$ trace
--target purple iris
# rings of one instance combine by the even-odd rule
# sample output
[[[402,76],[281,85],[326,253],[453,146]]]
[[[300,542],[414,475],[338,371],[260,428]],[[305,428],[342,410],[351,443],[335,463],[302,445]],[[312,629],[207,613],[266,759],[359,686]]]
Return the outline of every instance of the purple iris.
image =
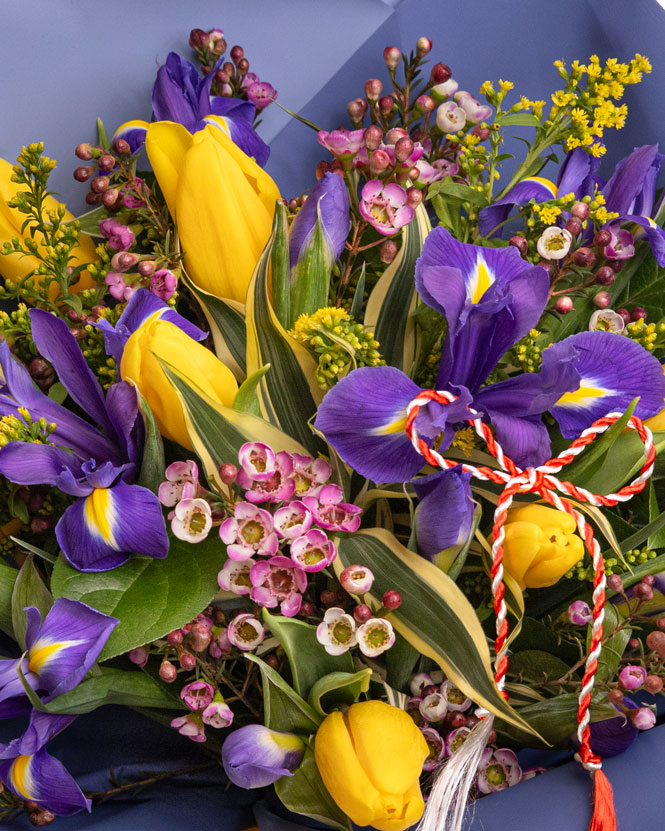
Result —
[[[133,483],[140,467],[144,437],[143,423],[138,410],[135,389],[125,381],[112,385],[105,395],[65,322],[43,310],[33,309],[30,313],[32,336],[40,354],[51,362],[60,380],[74,403],[90,416],[96,427],[39,391],[24,366],[12,358],[7,342],[0,342],[0,365],[4,376],[0,394],[0,414],[16,416],[19,408],[26,408],[34,422],[42,418],[56,426],[48,444],[12,441],[0,450],[0,472],[11,481],[21,485],[49,484],[78,499],[62,514],[55,530],[59,545],[68,561],[80,571],[105,571],[123,564],[135,553],[164,559],[168,552],[168,540],[160,503],[151,491]]]
[[[449,447],[455,432],[468,418],[467,404],[495,427],[497,439],[507,453],[520,467],[542,464],[550,455],[550,438],[541,416],[551,411],[566,438],[575,437],[596,419],[612,410],[625,410],[635,397],[641,397],[635,413],[644,419],[660,411],[665,393],[665,380],[660,363],[637,343],[605,331],[585,332],[567,338],[544,351],[541,370],[484,386],[487,377],[507,351],[536,325],[546,306],[549,281],[546,272],[525,262],[514,248],[486,248],[457,242],[444,228],[437,228],[429,234],[416,267],[416,284],[423,301],[446,317],[447,327],[436,387],[459,396],[451,405],[428,404],[422,407],[414,426],[428,442],[440,437],[440,450]],[[421,391],[406,375],[392,367],[367,367],[352,371],[327,394],[318,410],[316,426],[347,462],[363,475],[377,482],[404,481],[413,477],[423,466],[422,456],[414,450],[405,432],[406,407]]]
[[[462,472],[460,466],[418,478],[413,481],[413,486],[419,501],[415,514],[415,527],[419,553],[435,562],[437,555],[463,544],[468,538],[472,528],[474,507],[470,484],[471,474]],[[442,505],[446,506],[442,512]]]
[[[152,94],[153,121],[171,121],[180,123],[193,133],[210,124],[226,131],[230,137],[248,156],[252,156],[261,167],[265,166],[271,149],[258,135],[252,127],[256,112],[256,106],[248,101],[230,97],[212,96],[210,92],[215,70],[203,78],[199,75],[194,65],[176,53],[171,52],[158,71]],[[146,122],[135,120],[121,125],[114,135],[114,140],[121,138],[127,140],[134,153],[145,142]]]
[[[350,229],[348,192],[343,180],[334,173],[326,173],[313,189],[304,205],[297,214],[289,230],[290,266],[294,267],[311,237],[316,225],[319,213],[328,247],[331,265],[336,261],[342,252]]]

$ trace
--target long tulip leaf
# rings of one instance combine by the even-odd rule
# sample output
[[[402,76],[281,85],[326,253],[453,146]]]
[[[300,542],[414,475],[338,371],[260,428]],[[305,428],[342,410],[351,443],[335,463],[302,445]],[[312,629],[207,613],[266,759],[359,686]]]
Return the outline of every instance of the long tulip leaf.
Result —
[[[455,582],[433,564],[402,546],[393,535],[382,528],[359,532],[340,542],[338,564],[341,568],[357,563],[371,569],[375,576],[372,592],[378,600],[390,587],[399,586],[403,598],[401,606],[390,614],[389,618],[398,632],[422,654],[434,660],[459,689],[479,704],[522,730],[537,735],[524,719],[503,699],[494,681],[487,639],[473,608]]]
[[[279,428],[305,446],[308,452],[316,455],[320,445],[308,425],[322,397],[314,376],[315,361],[302,345],[289,336],[280,324],[269,300],[268,285],[270,254],[275,236],[274,232],[259,260],[249,287],[246,304],[247,350],[247,371],[249,375],[269,363],[271,368],[258,387],[259,399],[263,418]]]
[[[278,203],[276,207],[273,223],[274,241],[271,252],[271,266],[273,297],[273,303],[276,315],[282,326],[286,327],[290,326],[290,306],[291,286],[289,256],[289,245],[286,212],[286,206]]]
[[[379,343],[379,351],[387,364],[402,369],[409,375],[415,361],[415,324],[413,316],[417,299],[414,276],[416,260],[420,256],[424,241],[431,228],[425,208],[421,205],[416,210],[415,218],[403,231],[402,245],[396,257],[380,278],[369,297],[364,321],[367,326],[374,328],[375,337]]]

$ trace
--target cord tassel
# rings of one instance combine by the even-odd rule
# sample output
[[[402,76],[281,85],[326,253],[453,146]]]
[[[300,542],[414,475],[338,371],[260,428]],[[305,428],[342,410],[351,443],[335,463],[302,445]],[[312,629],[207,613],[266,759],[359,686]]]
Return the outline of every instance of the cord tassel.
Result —
[[[600,768],[593,773],[594,783],[594,811],[588,831],[617,831],[617,820],[615,811],[612,787],[608,779]]]

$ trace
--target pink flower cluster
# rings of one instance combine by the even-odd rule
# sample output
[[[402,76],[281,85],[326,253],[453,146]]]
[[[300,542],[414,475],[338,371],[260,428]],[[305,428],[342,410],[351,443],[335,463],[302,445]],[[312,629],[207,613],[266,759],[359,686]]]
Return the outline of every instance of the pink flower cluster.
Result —
[[[327,461],[293,453],[275,452],[266,443],[252,442],[240,447],[237,483],[244,490],[244,499],[235,504],[232,515],[222,522],[219,531],[221,540],[226,544],[229,558],[218,576],[220,588],[241,595],[248,595],[255,603],[267,608],[279,607],[284,616],[294,616],[300,611],[303,593],[308,586],[307,573],[320,571],[330,565],[337,555],[336,546],[325,532],[353,532],[359,527],[361,509],[343,501],[342,489],[336,485],[327,483],[332,471]]]
[[[193,543],[200,542],[206,538],[212,526],[212,508],[207,500],[196,495],[199,493],[198,466],[193,460],[175,462],[168,466],[165,472],[166,480],[159,485],[158,498],[162,505],[175,508],[168,515],[174,535],[180,539]]]

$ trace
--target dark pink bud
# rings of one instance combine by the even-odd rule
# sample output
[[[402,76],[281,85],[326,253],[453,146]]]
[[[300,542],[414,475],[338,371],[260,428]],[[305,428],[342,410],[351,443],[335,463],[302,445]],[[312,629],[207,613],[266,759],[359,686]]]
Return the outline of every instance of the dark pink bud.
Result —
[[[477,125],[472,129],[472,134],[480,139],[480,141],[485,141],[489,138],[491,131],[486,127],[482,127],[481,125]]]
[[[624,265],[624,261],[615,259],[607,259],[607,265],[609,266],[617,273],[621,271]]]
[[[370,607],[366,604],[362,604],[355,607],[353,613],[354,619],[359,623],[364,623],[372,617],[372,611]]]
[[[602,266],[593,275],[596,284],[606,286],[612,285],[616,278],[614,270],[608,266]],[[628,316],[628,323],[630,320],[630,314],[626,312]]]
[[[382,600],[383,604],[387,609],[392,610],[398,609],[402,602],[402,596],[398,591],[394,590],[387,590],[383,595]]]
[[[353,123],[361,123],[368,109],[368,105],[366,100],[361,97],[349,102],[347,106],[347,111]]]
[[[574,237],[581,233],[582,229],[582,223],[579,219],[575,217],[571,217],[566,223],[565,227]]]
[[[386,66],[391,72],[396,69],[402,56],[400,49],[394,46],[386,46],[383,52],[383,56]]]
[[[415,187],[409,187],[407,190],[407,204],[414,208],[423,203],[424,196],[422,191]]]
[[[116,188],[112,188],[103,193],[102,198],[102,204],[108,209],[113,208],[116,204],[120,195],[120,191]]]
[[[592,249],[587,247],[580,247],[573,253],[573,260],[575,264],[581,267],[588,268],[592,266],[595,261],[595,255]]]
[[[364,131],[364,142],[369,152],[370,151],[377,149],[383,141],[383,131],[376,125],[371,125]]]
[[[648,601],[652,600],[653,596],[653,590],[650,586],[646,584],[641,582],[634,587],[634,595],[640,599],[644,601]]]
[[[328,606],[335,602],[336,598],[335,591],[327,590],[322,591],[320,596],[321,602],[324,606]]]
[[[93,178],[90,185],[91,189],[94,193],[101,194],[106,191],[109,187],[110,183],[110,179],[106,176],[98,176]]]
[[[195,28],[190,31],[189,44],[192,49],[200,49],[205,47],[208,42],[208,37],[206,32],[199,28]]]
[[[129,252],[118,252],[111,258],[111,267],[113,271],[126,272],[138,262],[139,258],[137,254]]]
[[[509,245],[516,247],[519,251],[522,256],[526,255],[528,248],[528,241],[523,236],[519,235],[513,235],[509,240]]]
[[[383,89],[383,84],[379,79],[373,78],[366,81],[364,87],[366,98],[372,101],[378,101],[379,98]]]
[[[109,154],[102,154],[97,161],[99,169],[107,172],[111,170],[115,167],[116,163],[115,157]]]
[[[88,161],[92,159],[93,156],[91,144],[87,143],[81,143],[76,147],[75,151],[75,155],[80,159],[84,161]]]
[[[38,516],[32,518],[30,522],[30,530],[34,533],[45,533],[51,529],[53,524],[49,518],[45,517]]]
[[[444,83],[451,78],[452,72],[449,66],[443,63],[437,63],[432,67],[430,79],[433,85]]]
[[[647,314],[646,310],[642,307],[637,306],[631,312],[631,321],[635,322],[639,320],[647,320]]]
[[[396,145],[399,139],[406,137],[408,137],[408,132],[404,128],[396,127],[389,130],[386,134],[385,143],[389,145]]]
[[[625,324],[627,324],[631,322],[631,317],[630,313],[627,309],[623,308],[620,308],[617,312],[622,318],[623,319]]]
[[[424,114],[432,112],[436,106],[434,99],[430,95],[423,94],[417,98],[416,103],[418,107]]]
[[[167,643],[172,646],[177,646],[183,643],[183,633],[179,630],[174,630],[167,635]]]
[[[394,99],[390,96],[384,96],[379,99],[379,107],[381,111],[384,115],[390,114],[395,106]]]
[[[594,305],[598,308],[603,309],[608,307],[611,303],[611,297],[609,293],[605,291],[600,291],[595,295],[593,299]]]
[[[589,214],[589,207],[587,203],[581,202],[577,202],[573,204],[571,210],[571,214],[575,217],[582,221],[584,221],[588,218]]]
[[[608,699],[613,705],[617,705],[621,704],[624,698],[624,693],[620,689],[616,688],[608,691]]]
[[[604,248],[610,244],[612,240],[612,236],[611,232],[607,229],[601,229],[595,233],[593,240],[593,245],[599,248]]]
[[[93,192],[88,192],[85,198],[85,202],[89,205],[96,205],[101,203],[101,195]]]
[[[244,58],[244,49],[239,45],[234,45],[230,51],[230,56],[232,61],[237,65],[239,61]]]
[[[142,667],[146,665],[148,661],[149,654],[146,648],[142,646],[136,648],[129,651],[128,656],[130,661],[138,666]]]
[[[399,162],[404,162],[411,156],[414,150],[414,142],[407,136],[403,136],[396,141],[395,146],[395,159]]]
[[[652,574],[648,575],[646,575],[642,578],[641,582],[646,584],[650,586],[654,586],[655,582],[655,576]]]
[[[374,150],[370,156],[370,172],[374,175],[379,175],[385,171],[390,166],[391,162],[390,158],[386,152],[381,150]]]
[[[138,270],[139,274],[143,277],[149,277],[155,272],[156,264],[153,260],[142,260],[138,265]]]
[[[429,38],[425,37],[420,37],[416,44],[416,54],[418,58],[422,58],[430,52],[432,48],[432,42]]]
[[[195,652],[202,652],[206,650],[212,639],[212,635],[209,628],[200,623],[196,623],[191,629],[190,634],[192,641],[192,647]]]
[[[640,648],[640,640],[634,637],[629,639],[627,646],[629,650],[636,650]]]
[[[647,635],[646,639],[646,643],[649,648],[657,653],[661,657],[665,657],[665,632],[658,630],[654,630]]]
[[[92,175],[96,170],[92,167],[81,166],[75,169],[73,173],[73,176],[76,181],[82,182],[86,182]]]
[[[303,602],[301,606],[300,613],[304,617],[309,617],[314,613],[314,608],[312,604],[308,602]]]
[[[236,481],[238,470],[234,464],[229,463],[225,463],[219,466],[219,473],[221,481],[225,484],[229,485]]]
[[[189,652],[183,651],[179,657],[179,662],[182,669],[186,671],[192,671],[196,665],[197,661],[196,657]]]
[[[379,246],[379,257],[382,263],[389,264],[393,261],[398,251],[398,245],[391,239],[387,239]]]
[[[645,690],[649,693],[653,695],[660,693],[663,689],[663,680],[659,677],[655,675],[648,675],[643,685]]]
[[[555,306],[555,310],[561,314],[568,314],[573,308],[573,301],[571,297],[567,296],[562,296],[557,299]]]
[[[246,74],[249,70],[249,62],[246,58],[242,58],[242,59],[238,61],[237,66],[238,72],[242,75]]]
[[[163,661],[160,666],[159,671],[159,676],[161,680],[167,683],[171,683],[175,681],[177,677],[177,668],[169,661]]]
[[[608,576],[607,581],[607,585],[612,591],[619,592],[623,590],[623,582],[621,578],[618,574],[613,574]]]
[[[131,149],[129,144],[126,140],[122,139],[117,139],[113,144],[114,150],[120,155],[124,155],[129,154]]]

